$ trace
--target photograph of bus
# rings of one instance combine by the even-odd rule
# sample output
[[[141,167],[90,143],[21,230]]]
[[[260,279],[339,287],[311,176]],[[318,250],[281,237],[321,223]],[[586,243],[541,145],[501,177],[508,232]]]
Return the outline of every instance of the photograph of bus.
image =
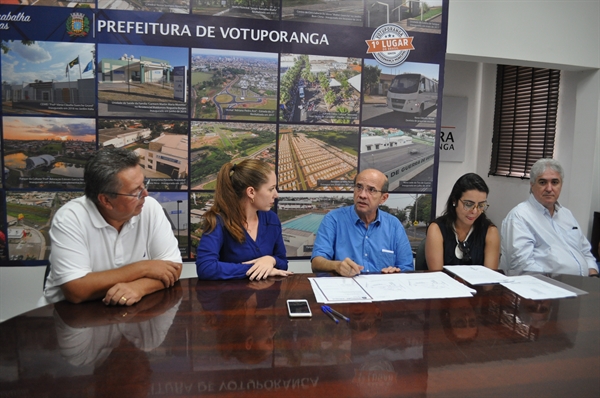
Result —
[[[402,128],[420,128],[429,129],[434,128],[439,115],[437,111],[439,98],[441,94],[438,81],[439,73],[439,66],[434,64],[406,62],[398,67],[391,68],[379,64],[374,60],[364,60],[361,120],[363,125],[377,127]]]
[[[423,116],[427,110],[437,105],[438,93],[438,82],[421,74],[415,73],[404,73],[393,78],[387,93],[387,106],[390,110],[406,113],[415,113],[419,116]]]

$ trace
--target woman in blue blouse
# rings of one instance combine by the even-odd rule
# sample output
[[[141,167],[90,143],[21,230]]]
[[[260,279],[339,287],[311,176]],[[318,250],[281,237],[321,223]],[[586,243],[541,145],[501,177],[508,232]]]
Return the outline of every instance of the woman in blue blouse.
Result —
[[[213,207],[205,213],[205,224],[203,234],[197,249],[197,274],[200,279],[213,280],[240,279],[247,277],[251,280],[258,280],[273,276],[286,276],[292,273],[287,271],[288,265],[282,234],[281,224],[276,214],[270,210],[278,196],[276,189],[276,176],[268,164],[260,160],[248,159],[237,164],[227,163],[221,167],[217,177],[217,182]]]

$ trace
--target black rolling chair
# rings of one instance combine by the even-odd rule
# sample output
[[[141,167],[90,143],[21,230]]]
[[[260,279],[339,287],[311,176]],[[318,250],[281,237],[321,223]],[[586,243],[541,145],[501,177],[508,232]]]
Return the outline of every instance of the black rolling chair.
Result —
[[[417,249],[415,257],[415,271],[428,270],[428,269],[425,256],[425,246],[426,240],[427,239],[423,238],[420,243]]]

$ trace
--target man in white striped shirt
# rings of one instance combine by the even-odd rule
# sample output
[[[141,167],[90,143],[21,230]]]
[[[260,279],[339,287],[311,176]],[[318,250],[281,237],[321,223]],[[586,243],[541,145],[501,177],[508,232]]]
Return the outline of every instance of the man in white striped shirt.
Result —
[[[501,231],[501,258],[500,267],[509,275],[517,275],[528,272],[536,272],[598,276],[598,269],[595,259],[591,253],[591,245],[583,234],[576,220],[570,211],[558,203],[564,176],[563,168],[558,161],[551,159],[539,159],[532,167],[530,173],[530,197],[512,209],[503,221]]]

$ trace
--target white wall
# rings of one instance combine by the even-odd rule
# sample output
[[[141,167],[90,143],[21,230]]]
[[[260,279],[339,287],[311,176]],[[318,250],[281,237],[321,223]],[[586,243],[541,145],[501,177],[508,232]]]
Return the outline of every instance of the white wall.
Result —
[[[600,0],[582,1],[522,1],[498,0],[490,1],[450,0],[448,42],[444,82],[444,95],[469,97],[465,162],[441,162],[439,166],[437,212],[441,213],[453,184],[463,173],[476,172],[484,178],[490,189],[489,200],[491,204],[488,215],[498,226],[509,210],[528,196],[529,181],[502,177],[488,177],[494,112],[496,65],[500,63],[528,66],[557,68],[562,69],[555,157],[562,163],[566,174],[560,202],[572,211],[587,236],[591,237],[591,225],[594,211],[600,211],[600,121],[599,117],[600,95]]]
[[[506,63],[515,65],[536,66],[542,64],[559,69],[596,69],[600,67],[600,47],[598,42],[600,35],[600,0],[450,0],[449,9],[447,59],[465,59],[486,63],[497,63],[501,60]]]
[[[540,1],[488,0],[450,0],[444,95],[465,96],[469,98],[466,157],[463,163],[440,163],[437,208],[440,212],[454,182],[464,173],[474,171],[486,179],[491,191],[489,217],[499,225],[505,214],[528,195],[528,181],[487,176],[490,157],[495,87],[496,63],[516,65],[559,68],[563,70],[558,134],[556,156],[566,169],[566,178],[560,201],[572,211],[589,238],[593,211],[600,211],[600,42],[600,0],[552,0]],[[34,308],[40,295],[44,267],[0,267],[0,321]],[[290,268],[296,272],[310,272],[310,266],[306,260],[292,263]],[[184,270],[185,275],[195,276],[194,264],[187,264]]]
[[[37,301],[41,297],[45,267],[0,267],[0,322],[36,307]]]

